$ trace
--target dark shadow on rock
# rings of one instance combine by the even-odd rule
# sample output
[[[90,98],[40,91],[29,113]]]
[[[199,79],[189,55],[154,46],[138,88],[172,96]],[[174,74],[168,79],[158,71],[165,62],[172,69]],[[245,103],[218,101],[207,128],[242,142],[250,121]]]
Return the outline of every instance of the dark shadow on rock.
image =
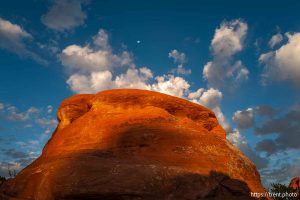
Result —
[[[45,185],[44,194],[51,193],[53,200],[246,200],[255,199],[250,197],[250,190],[245,182],[231,178],[225,174],[213,171],[208,175],[203,175],[195,173],[189,173],[163,166],[155,165],[145,165],[137,164],[134,159],[130,162],[123,160],[110,151],[90,151],[72,156],[64,159],[69,159],[62,168],[55,168],[59,171],[54,179],[50,180],[50,186]],[[23,180],[13,184],[14,180],[9,180],[0,193],[0,200],[7,200],[19,193],[10,187],[27,180]],[[33,195],[28,200],[37,199]],[[34,177],[26,176],[29,180]],[[48,166],[52,166],[51,159]],[[20,200],[23,198],[16,198],[13,200]],[[38,179],[36,184],[41,184]],[[34,186],[36,183],[30,183]],[[89,159],[89,163],[85,162]]]
[[[94,200],[98,199],[105,200],[245,200],[256,199],[250,197],[250,190],[247,185],[247,184],[239,180],[233,179],[224,174],[216,172],[211,172],[209,176],[202,175],[191,173],[183,174],[175,177],[168,180],[163,180],[168,183],[165,187],[158,184],[154,187],[152,184],[151,191],[145,191],[145,194],[141,191],[137,191],[130,193],[123,192],[123,193],[111,191],[107,193],[91,194],[72,194],[55,198],[61,200]]]
[[[200,140],[197,134],[184,134],[186,130],[178,130],[168,126],[164,127],[159,126],[161,119],[154,119],[157,121],[151,121],[151,126],[130,125],[129,129],[127,124],[123,128],[118,127],[111,138],[107,140],[112,142],[108,148],[100,150],[95,149],[75,151],[71,153],[48,157],[43,155],[26,168],[14,179],[7,182],[0,189],[0,200],[104,200],[246,200],[255,199],[250,197],[250,190],[246,183],[240,180],[234,179],[223,173],[212,171],[208,175],[189,171],[180,165],[195,163],[189,159],[189,153],[194,153],[198,155],[200,160],[209,153],[201,155],[196,152],[189,152],[189,147],[192,140]],[[209,169],[213,169],[207,166],[204,159],[203,165]],[[226,144],[218,145],[219,150]],[[213,140],[216,136],[210,136]],[[201,169],[201,165],[197,163]]]

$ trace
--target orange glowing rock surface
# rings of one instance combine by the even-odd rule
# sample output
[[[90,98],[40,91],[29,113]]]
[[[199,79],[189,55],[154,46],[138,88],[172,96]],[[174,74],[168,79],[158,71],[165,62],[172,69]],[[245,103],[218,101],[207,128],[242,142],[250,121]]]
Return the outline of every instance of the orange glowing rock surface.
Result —
[[[292,179],[289,185],[289,187],[295,190],[300,190],[300,177],[296,177]]]
[[[58,112],[59,124],[52,137],[45,146],[41,156],[17,175],[15,179],[8,181],[0,190],[0,199],[26,199],[30,200],[73,199],[230,199],[250,199],[249,191],[264,192],[259,175],[254,164],[237,149],[226,140],[225,132],[218,122],[213,112],[204,107],[185,100],[156,92],[128,89],[121,89],[101,92],[94,95],[76,95],[63,101]]]

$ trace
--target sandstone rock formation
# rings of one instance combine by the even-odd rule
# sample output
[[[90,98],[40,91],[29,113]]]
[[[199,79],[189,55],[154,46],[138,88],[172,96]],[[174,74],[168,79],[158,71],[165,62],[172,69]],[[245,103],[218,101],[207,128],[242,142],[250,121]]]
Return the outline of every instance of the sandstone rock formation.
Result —
[[[300,190],[300,177],[296,177],[292,179],[289,185],[289,187],[293,189],[294,190]]]
[[[17,175],[15,179],[6,182],[0,190],[0,197],[5,200],[10,199],[44,200],[91,199],[111,200],[116,199],[166,199],[170,200],[197,199],[250,199],[249,192],[264,192],[260,181],[260,177],[253,163],[236,148],[226,140],[225,132],[218,122],[214,113],[207,108],[182,99],[155,92],[139,90],[121,90],[105,91],[94,95],[77,95],[63,101],[58,112],[59,125],[44,148],[41,156]]]

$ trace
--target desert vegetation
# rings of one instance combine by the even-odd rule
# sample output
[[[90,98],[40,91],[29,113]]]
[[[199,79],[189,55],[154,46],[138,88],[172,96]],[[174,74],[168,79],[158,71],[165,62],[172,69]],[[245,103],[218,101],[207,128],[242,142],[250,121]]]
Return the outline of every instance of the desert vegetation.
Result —
[[[300,200],[299,191],[299,187],[298,189],[294,189],[284,184],[278,183],[272,183],[271,185],[271,189],[270,187],[269,192],[274,193],[279,193],[283,194],[283,193],[287,194],[296,193],[299,195],[296,197],[288,197],[290,196],[282,197],[275,197],[272,199],[277,200]]]

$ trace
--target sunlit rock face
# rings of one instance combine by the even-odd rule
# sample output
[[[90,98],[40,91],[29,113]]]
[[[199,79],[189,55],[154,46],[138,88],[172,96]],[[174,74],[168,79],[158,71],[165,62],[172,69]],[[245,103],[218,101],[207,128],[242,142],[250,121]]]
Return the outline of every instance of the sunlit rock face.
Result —
[[[188,199],[250,199],[249,191],[264,192],[255,165],[237,149],[226,140],[225,132],[218,122],[214,113],[207,108],[182,99],[151,91],[119,89],[101,92],[94,95],[77,95],[69,98],[62,102],[58,112],[59,125],[44,148],[41,156],[30,165],[19,173],[16,178],[9,181],[0,189],[0,199],[52,200],[83,199],[173,199],[177,200]]]
[[[296,177],[292,179],[289,185],[289,187],[295,190],[300,190],[300,177]]]

